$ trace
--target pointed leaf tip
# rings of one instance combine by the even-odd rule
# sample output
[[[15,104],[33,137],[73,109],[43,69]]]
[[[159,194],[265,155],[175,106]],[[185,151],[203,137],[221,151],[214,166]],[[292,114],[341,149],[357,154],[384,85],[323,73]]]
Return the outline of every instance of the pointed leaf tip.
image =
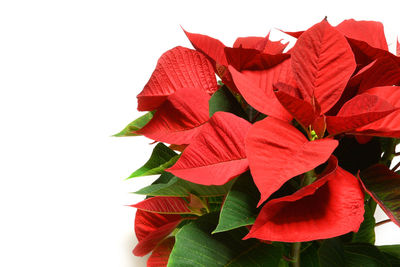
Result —
[[[154,112],[148,112],[135,120],[126,126],[123,130],[118,133],[113,135],[115,137],[135,136],[141,135],[135,132],[139,130],[142,128],[152,119]]]
[[[251,172],[255,183],[261,194],[261,198],[259,205],[265,201],[269,196],[280,188],[284,183],[290,179],[313,169],[322,163],[326,162],[338,144],[338,140],[328,139],[324,139],[313,141],[309,141],[302,133],[289,123],[270,117],[267,118],[254,124],[247,135],[246,142],[246,153],[248,157]]]
[[[143,256],[147,254],[153,250],[158,244],[176,228],[183,219],[180,215],[168,214],[160,214],[137,210],[135,218],[135,233],[139,242],[138,243],[132,252],[136,256]]]
[[[382,23],[375,21],[357,21],[353,19],[348,19],[350,20],[345,20],[335,27],[336,29],[347,37],[368,43],[370,46],[381,49],[388,51],[388,47],[386,39],[384,32],[384,28]]]
[[[249,233],[245,238],[256,238],[264,240],[287,242],[302,242],[320,239],[325,239],[345,234],[351,231],[357,231],[363,219],[364,209],[364,195],[357,180],[353,175],[338,167],[336,158],[332,156],[329,161],[326,169],[318,180],[291,195],[271,200],[264,205]]]
[[[161,174],[165,169],[173,165],[179,157],[178,154],[166,146],[162,143],[158,143],[154,148],[150,158],[143,166],[131,174],[127,179],[144,176],[157,174]]]
[[[369,94],[361,94],[356,96],[344,104],[336,116],[327,116],[326,119],[327,125],[327,129],[330,135],[335,135],[341,133],[354,131],[358,128],[362,127],[371,123],[379,120],[387,116],[398,109],[394,107],[389,103],[383,99],[375,95]]]
[[[187,202],[183,198],[179,197],[173,197],[155,196],[157,197],[152,197],[130,206],[132,207],[149,212],[159,213],[164,214],[190,214],[193,212],[189,208]]]
[[[181,88],[200,88],[205,92],[211,94],[217,90],[218,86],[216,81],[213,67],[204,55],[194,50],[178,46],[164,53],[157,62],[157,65],[149,80],[139,95],[137,96],[138,100],[138,111],[149,111],[157,109],[165,100],[177,90]]]
[[[280,119],[289,121],[293,118],[277,99],[273,91],[273,84],[280,82],[294,86],[296,85],[292,73],[290,59],[288,59],[269,69],[258,71],[253,71],[247,70],[240,72],[231,66],[229,66],[229,70],[236,85],[241,94],[248,103],[259,112]]]
[[[184,151],[180,159],[174,166],[167,170],[175,175],[191,182],[206,185],[222,185],[242,173],[248,169],[248,163],[244,147],[244,141],[247,133],[251,126],[249,122],[230,113],[224,112],[216,112],[211,118],[209,122],[205,124],[199,133]]]
[[[165,101],[157,110],[152,120],[141,129],[136,132],[154,140],[178,145],[189,144],[194,136],[197,134],[200,129],[209,119],[209,103],[210,96],[200,88],[181,88],[172,95],[168,97]]]
[[[349,79],[353,73],[356,67],[354,56],[349,44],[343,35],[336,30],[326,21],[322,21],[304,32],[299,38],[291,52],[293,73],[296,79],[299,89],[301,90],[305,100],[310,100],[314,95],[320,105],[323,113],[327,112],[339,99],[343,92]]]

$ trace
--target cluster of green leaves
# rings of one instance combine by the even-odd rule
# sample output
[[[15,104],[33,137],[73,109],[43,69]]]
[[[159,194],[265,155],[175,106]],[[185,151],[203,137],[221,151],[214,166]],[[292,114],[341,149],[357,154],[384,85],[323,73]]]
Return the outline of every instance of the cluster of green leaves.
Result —
[[[376,224],[374,214],[376,207],[376,200],[366,195],[364,220],[357,233],[351,233],[332,239],[309,242],[302,242],[300,250],[300,260],[295,265],[291,254],[292,244],[288,243],[275,242],[269,243],[253,239],[241,240],[249,232],[248,227],[252,225],[261,207],[257,207],[260,196],[249,171],[224,185],[220,186],[206,186],[189,182],[164,171],[177,161],[180,155],[162,143],[158,143],[154,148],[150,158],[143,166],[131,174],[127,179],[144,176],[160,174],[159,178],[152,184],[134,193],[150,197],[180,197],[186,199],[193,195],[204,203],[204,209],[199,213],[181,215],[185,218],[189,216],[190,220],[183,221],[173,233],[175,237],[175,243],[169,257],[168,266],[276,266],[283,267],[291,265],[296,266],[316,267],[345,266],[375,266],[379,267],[400,266],[400,246],[375,246],[375,228]],[[366,146],[361,146],[353,139],[344,139],[335,153],[341,160],[340,164],[349,171],[355,174],[359,170],[381,161],[386,165],[392,160],[391,151],[398,140],[383,140],[375,139]],[[257,111],[246,105],[243,99],[239,99],[230,92],[226,87],[222,86],[211,98],[209,111],[211,116],[218,111],[230,112],[253,122],[263,117]],[[145,125],[153,117],[153,112],[149,112],[131,123],[123,130],[114,136],[134,136],[136,131]],[[393,202],[398,203],[399,199],[390,199],[385,192],[385,186],[374,187],[373,177],[366,181],[370,191],[379,191],[377,196],[381,205],[393,206]],[[291,194],[299,184],[296,177],[283,186],[272,198]],[[387,182],[393,186],[400,187],[400,181],[393,178]],[[360,157],[360,161],[354,161],[349,158]],[[394,216],[398,216],[397,212],[393,212]],[[380,157],[383,152],[384,156]]]

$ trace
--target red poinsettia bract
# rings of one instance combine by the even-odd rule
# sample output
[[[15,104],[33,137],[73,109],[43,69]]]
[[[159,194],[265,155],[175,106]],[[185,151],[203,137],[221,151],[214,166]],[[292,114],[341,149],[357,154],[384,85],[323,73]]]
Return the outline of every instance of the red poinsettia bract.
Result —
[[[161,214],[148,212],[140,210],[137,210],[135,220],[135,231],[138,241],[139,241],[132,253],[137,256],[144,256],[150,252],[175,229],[182,220],[182,218],[180,215],[168,214]]]
[[[253,237],[268,240],[290,242],[307,241],[330,238],[352,231],[358,231],[359,226],[363,220],[364,208],[364,194],[361,189],[356,177],[339,167],[336,157],[332,156],[329,161],[326,169],[318,180],[293,194],[288,196],[272,200],[266,203],[258,216],[256,221],[246,238]]]
[[[295,45],[289,52],[284,53],[287,44],[271,41],[268,36],[238,38],[232,47],[227,47],[219,40],[203,35],[185,32],[196,50],[179,47],[173,48],[162,55],[148,83],[138,97],[139,111],[155,111],[153,118],[143,127],[135,132],[155,140],[184,148],[177,162],[165,171],[190,182],[207,186],[224,184],[250,169],[254,183],[261,195],[258,206],[263,205],[249,234],[245,237],[271,241],[298,242],[330,238],[358,230],[363,219],[364,209],[364,194],[359,181],[354,175],[341,167],[334,153],[344,135],[355,136],[360,143],[368,143],[372,136],[400,138],[400,68],[399,45],[397,41],[397,56],[389,53],[382,24],[376,22],[347,20],[334,27],[324,20],[305,31],[286,33],[298,39]],[[139,208],[136,225],[139,244],[133,252],[137,255],[144,255],[156,247],[155,255],[160,254],[160,262],[167,260],[174,241],[165,238],[182,220],[181,214],[193,214],[194,209],[183,198],[155,196],[133,206]],[[268,116],[257,121],[253,118],[245,119],[222,109],[209,117],[209,100],[219,88],[216,82],[215,73],[219,76],[240,107]],[[311,183],[302,184],[300,189],[293,194],[273,199],[272,195],[290,180],[296,177],[303,181],[306,175],[315,178]],[[319,166],[325,170],[320,173],[314,173]]]

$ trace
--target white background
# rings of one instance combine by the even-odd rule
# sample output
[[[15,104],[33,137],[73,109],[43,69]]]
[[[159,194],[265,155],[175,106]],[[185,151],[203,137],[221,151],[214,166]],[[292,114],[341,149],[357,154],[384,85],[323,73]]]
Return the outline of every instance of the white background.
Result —
[[[145,266],[145,259],[135,258],[131,253],[136,241],[133,231],[134,209],[124,206],[137,202],[141,198],[128,193],[152,182],[153,178],[146,177],[128,181],[122,180],[147,160],[152,148],[144,138],[114,138],[110,137],[139,115],[136,111],[136,97],[150,76],[160,54],[177,45],[191,47],[179,25],[192,32],[204,33],[220,39],[227,45],[231,45],[237,36],[265,36],[272,27],[293,31],[305,29],[327,16],[333,26],[347,18],[378,20],[384,23],[390,47],[393,52],[396,35],[400,34],[399,5],[383,1],[249,1],[121,1],[84,0],[52,1],[0,1],[0,206],[0,266],[10,267],[19,266],[98,266]],[[377,228],[377,244],[400,242],[400,230],[391,223]]]

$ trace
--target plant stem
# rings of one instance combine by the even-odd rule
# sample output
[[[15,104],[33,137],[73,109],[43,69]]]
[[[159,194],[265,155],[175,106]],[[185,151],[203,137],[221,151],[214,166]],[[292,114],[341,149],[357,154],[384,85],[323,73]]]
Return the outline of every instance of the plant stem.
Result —
[[[309,171],[305,173],[300,186],[303,187],[304,187],[310,184],[315,180],[316,176],[315,172],[316,171],[312,170],[310,171]]]
[[[293,243],[292,248],[291,254],[292,262],[292,266],[295,267],[300,267],[300,255],[301,251],[300,250],[301,246],[301,242],[295,242],[297,243]],[[315,170],[314,169],[305,173],[300,186],[303,187],[304,187],[311,184],[316,178]]]
[[[300,254],[301,242],[296,242],[295,244],[294,242],[292,246],[291,257],[293,261],[291,263],[293,267],[300,267]]]
[[[391,170],[391,171],[395,172],[400,166],[400,162],[396,164]]]
[[[385,224],[392,221],[390,220],[392,219],[387,219],[382,221],[381,221],[377,223],[376,223],[375,227]]]
[[[397,144],[396,139],[390,138],[384,148],[384,153],[381,160],[381,163],[389,167],[390,167],[391,162],[393,159],[396,153],[395,150]]]

